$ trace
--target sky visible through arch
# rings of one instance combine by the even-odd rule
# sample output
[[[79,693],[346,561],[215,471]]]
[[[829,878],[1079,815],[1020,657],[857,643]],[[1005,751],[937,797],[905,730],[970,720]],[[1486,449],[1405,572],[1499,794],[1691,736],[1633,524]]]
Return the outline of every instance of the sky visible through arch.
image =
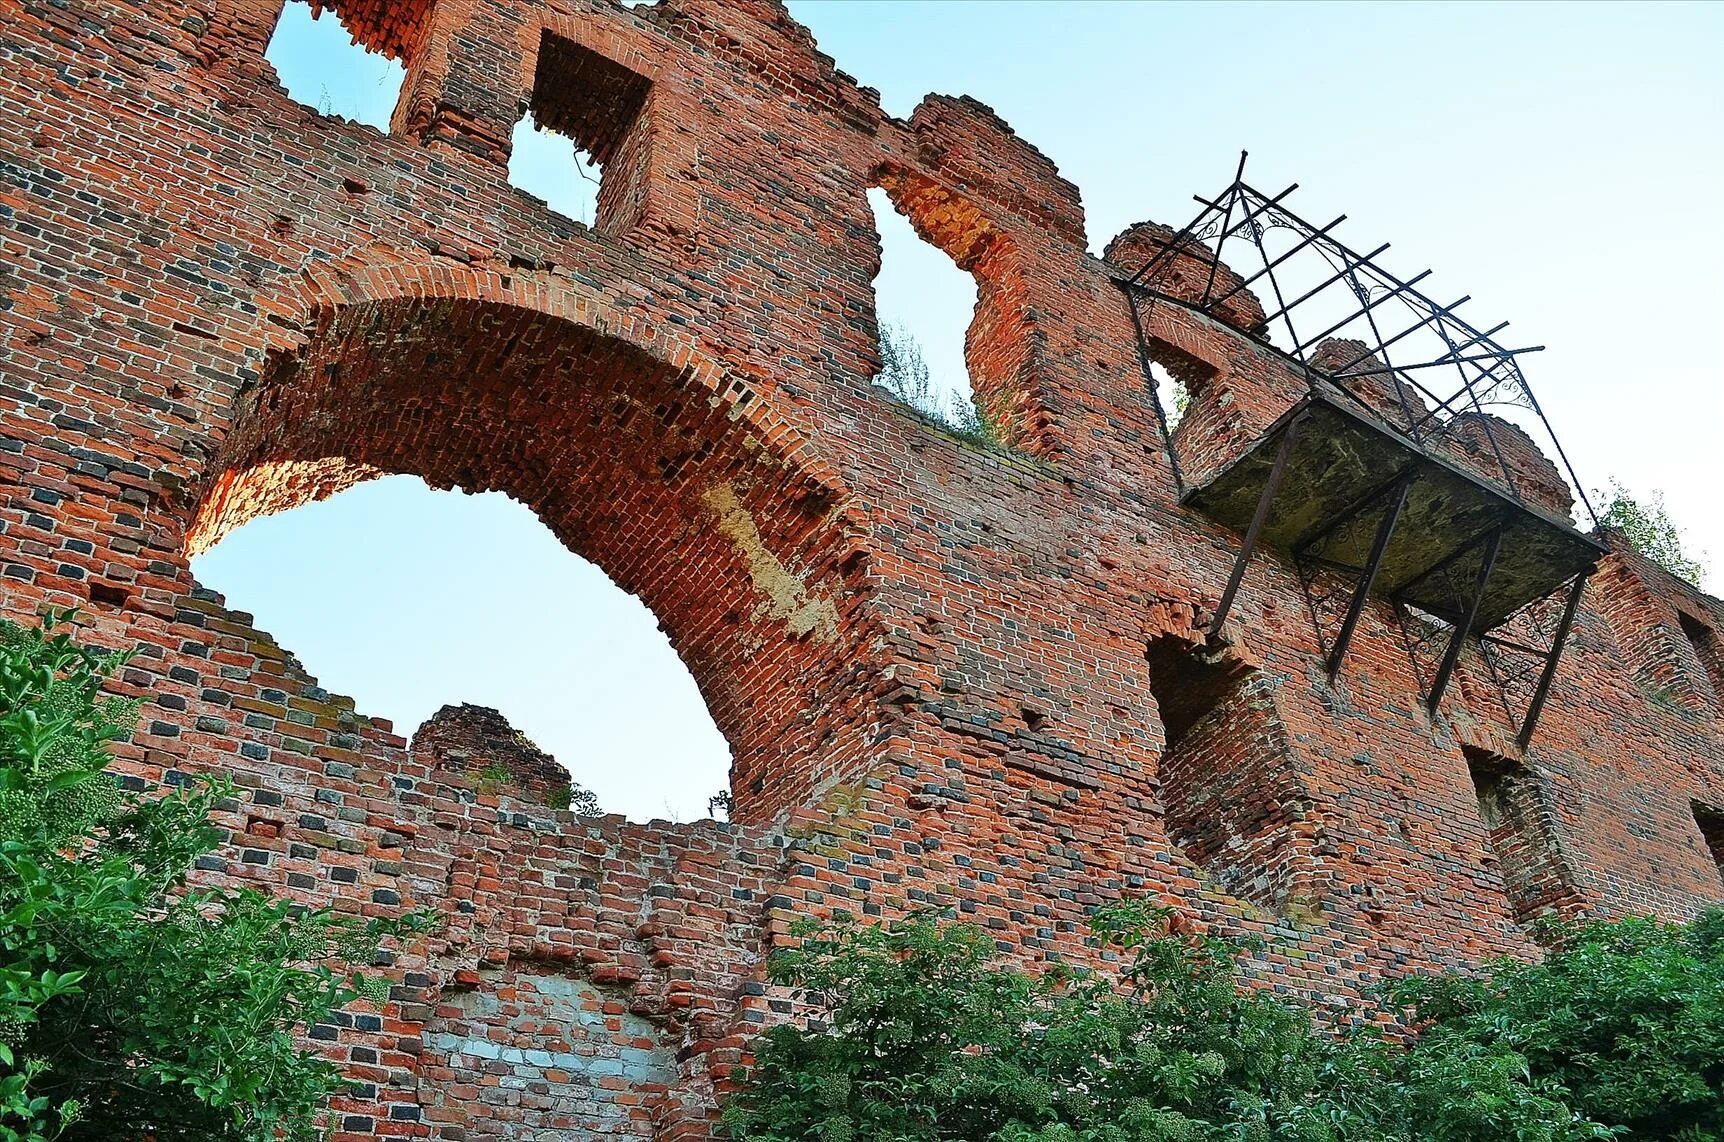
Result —
[[[1360,250],[1394,242],[1381,261],[1407,275],[1430,266],[1433,295],[1471,294],[1475,325],[1511,319],[1508,341],[1549,346],[1524,367],[1589,491],[1617,478],[1641,495],[1660,489],[1693,549],[1709,553],[1712,589],[1724,582],[1724,210],[1724,4],[1170,4],[801,0],[790,5],[840,67],[880,90],[887,111],[905,117],[926,91],[971,95],[990,105],[1083,191],[1092,250],[1135,220],[1183,224],[1195,210],[1189,195],[1220,190],[1246,147],[1251,181],[1269,193],[1298,181],[1293,207],[1310,219],[1351,216],[1339,234]],[[697,818],[726,780],[727,752],[690,679],[647,610],[560,546],[530,511],[501,497],[435,493],[398,476],[244,527],[194,564],[198,575],[295,652],[327,688],[355,696],[361,711],[393,719],[404,735],[445,701],[491,704],[566,764],[611,809],[637,817]],[[882,213],[881,318],[912,329],[938,382],[958,387],[974,285],[895,216]],[[351,51],[333,16],[315,22],[292,0],[270,55],[291,93],[312,106],[386,128],[400,81],[399,66]],[[521,129],[512,174],[517,183],[576,220],[591,220],[593,185],[566,167],[568,142]]]

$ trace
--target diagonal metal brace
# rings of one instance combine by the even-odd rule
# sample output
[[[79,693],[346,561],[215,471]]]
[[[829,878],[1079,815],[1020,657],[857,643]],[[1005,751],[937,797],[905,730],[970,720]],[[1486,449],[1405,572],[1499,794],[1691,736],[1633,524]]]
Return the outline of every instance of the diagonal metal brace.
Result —
[[[1588,567],[1576,576],[1541,675],[1519,735],[1519,742],[1523,750],[1529,745],[1550,689],[1569,633],[1572,627],[1587,581],[1595,568]]]
[[[1241,583],[1245,571],[1268,517],[1273,500],[1285,473],[1287,463],[1308,416],[1307,409],[1299,412],[1288,424],[1284,432],[1267,480],[1246,533],[1242,547],[1220,601],[1210,631],[1211,637],[1219,636]]]
[[[1402,474],[1389,492],[1387,505],[1377,530],[1367,562],[1356,583],[1347,612],[1330,653],[1327,669],[1331,682],[1337,677],[1342,663],[1405,504],[1412,481],[1411,471]]]
[[[1456,623],[1426,700],[1427,711],[1435,715],[1456,666],[1463,646],[1476,621],[1501,546],[1502,528],[1498,527],[1487,534],[1483,541],[1480,566],[1468,604]]]

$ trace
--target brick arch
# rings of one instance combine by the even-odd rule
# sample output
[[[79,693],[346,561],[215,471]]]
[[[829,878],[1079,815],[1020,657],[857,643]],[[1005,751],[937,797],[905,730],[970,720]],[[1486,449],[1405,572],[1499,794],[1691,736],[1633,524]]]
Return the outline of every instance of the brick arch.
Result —
[[[298,322],[283,318],[291,301],[265,308],[277,333],[258,378],[235,402],[231,425],[199,483],[186,528],[188,555],[205,549],[248,520],[328,497],[358,482],[386,474],[416,474],[435,487],[502,491],[531,507],[569,549],[590,560],[652,609],[688,666],[734,752],[733,784],[740,820],[766,820],[800,804],[813,787],[845,767],[844,741],[859,739],[861,695],[848,692],[860,659],[865,531],[836,474],[798,430],[769,409],[754,382],[713,363],[673,329],[613,307],[601,296],[545,274],[509,275],[431,265],[375,266],[307,278]],[[827,711],[819,720],[805,716],[817,704]]]

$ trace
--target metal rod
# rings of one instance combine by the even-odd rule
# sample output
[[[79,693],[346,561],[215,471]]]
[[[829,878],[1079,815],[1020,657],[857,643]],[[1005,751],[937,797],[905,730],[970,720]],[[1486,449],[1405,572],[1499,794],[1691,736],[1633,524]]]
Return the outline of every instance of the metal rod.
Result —
[[[1263,320],[1264,325],[1285,314],[1336,282],[1363,263],[1356,262],[1347,266],[1283,307],[1280,311],[1266,316]],[[1389,248],[1389,243],[1384,243],[1374,254]],[[1272,265],[1264,267],[1266,271],[1272,270]]]
[[[1434,715],[1440,706],[1442,697],[1451,678],[1467,636],[1476,621],[1500,548],[1502,531],[1500,527],[1488,534],[1481,558],[1481,564],[1470,601],[1465,609],[1462,621],[1456,624],[1426,701],[1427,711]]]
[[[1473,381],[1466,376],[1466,367],[1457,360],[1455,366],[1486,438],[1499,463],[1499,470],[1511,496],[1519,501],[1520,496],[1512,470],[1500,446],[1493,429],[1473,386]],[[1504,363],[1500,361],[1490,369],[1482,371],[1484,377],[1488,377]],[[1439,328],[1439,333],[1446,343],[1450,343],[1447,331]],[[1454,357],[1466,344],[1451,350],[1450,357]]]
[[[1339,514],[1300,537],[1293,544],[1291,550],[1298,557],[1321,540],[1325,539],[1337,529],[1357,516],[1411,474],[1412,469],[1407,467],[1399,470],[1392,476],[1349,503]]]
[[[1450,353],[1438,358],[1435,363],[1445,363],[1449,358],[1476,343],[1485,340],[1511,323],[1506,321],[1457,345],[1449,339],[1441,327],[1441,320],[1462,302],[1457,302],[1443,310],[1433,312],[1419,322],[1384,342],[1380,348],[1385,348],[1422,329],[1432,328],[1434,322],[1438,333],[1450,347]],[[1337,375],[1373,354],[1368,349],[1332,371],[1330,375]]]
[[[1229,193],[1227,209],[1222,222],[1222,236],[1218,238],[1206,283],[1201,304],[1208,305],[1216,274],[1221,263],[1222,250],[1227,236],[1226,232],[1231,222],[1231,213],[1238,196],[1237,193]],[[1237,188],[1241,181],[1248,152],[1242,149],[1233,187]]]
[[[1270,272],[1268,276],[1277,304],[1281,307],[1279,311],[1288,330],[1290,343],[1297,345],[1299,341],[1297,334],[1287,313],[1287,307],[1278,282],[1274,274]],[[1270,270],[1269,259],[1262,241],[1260,232],[1254,230],[1252,233],[1253,243],[1263,261],[1265,270]],[[1263,331],[1263,338],[1267,341],[1269,321],[1266,319],[1257,326]],[[1304,361],[1301,354],[1300,361]]]
[[[1211,213],[1222,209],[1219,204],[1194,196],[1197,201],[1205,205],[1205,209],[1169,243],[1130,279],[1130,283],[1137,283],[1155,266],[1168,256],[1181,254],[1193,238],[1200,223]],[[1221,240],[1237,232],[1263,212],[1274,206],[1298,188],[1298,184],[1292,184],[1273,198],[1269,199],[1221,236]],[[1238,187],[1230,187],[1222,193],[1224,198]]]
[[[1348,316],[1296,348],[1299,352],[1322,340],[1363,315],[1367,314],[1377,307],[1411,289],[1414,284],[1431,275],[1432,271],[1427,269],[1394,290],[1364,305],[1362,309]],[[1450,310],[1470,299],[1464,297],[1448,306]]]
[[[1500,521],[1484,531],[1472,536],[1437,562],[1393,589],[1389,596],[1397,602],[1406,602],[1410,592],[1427,579],[1446,570],[1464,557],[1493,533],[1500,533],[1506,524]]]
[[[1521,378],[1519,384],[1544,428],[1546,434],[1556,449],[1575,491],[1596,529],[1600,521],[1592,504],[1577,476],[1558,437],[1551,426],[1530,386]]]
[[[1422,446],[1423,442],[1420,434],[1415,426],[1416,416],[1406,391],[1406,385],[1398,372],[1391,371],[1390,376],[1401,411],[1415,444]],[[1382,347],[1383,336],[1374,315],[1368,305],[1362,312],[1372,336],[1377,345],[1377,351],[1384,366],[1392,370],[1394,366],[1387,350]],[[1352,276],[1352,283],[1361,303],[1367,302],[1367,293],[1359,282],[1358,276],[1355,272]]]
[[[1405,504],[1411,481],[1410,474],[1403,476],[1398,488],[1393,492],[1374,539],[1370,555],[1357,583],[1345,617],[1331,652],[1327,668],[1331,683],[1336,678],[1388,546]]]
[[[1210,631],[1211,637],[1219,636],[1243,577],[1244,571],[1258,541],[1269,514],[1272,501],[1284,475],[1287,462],[1300,434],[1308,414],[1302,410],[1288,425],[1284,432],[1263,491],[1247,531],[1242,548],[1219,603]]]
[[[1347,215],[1342,215],[1277,258],[1267,266],[1245,279],[1221,296],[1205,303],[1207,309],[1218,307],[1236,294],[1247,288],[1279,265],[1308,247],[1323,235],[1347,219]],[[1378,251],[1389,248],[1389,244],[1385,243]]]
[[[1451,406],[1463,396],[1471,393],[1470,385],[1464,385],[1462,389],[1456,391],[1446,398],[1438,399],[1429,391],[1420,386],[1421,390],[1433,401],[1432,408],[1419,420],[1419,425],[1434,421],[1439,414],[1445,412],[1455,412]],[[1504,358],[1496,364],[1480,373],[1479,380],[1488,380],[1494,372],[1504,364],[1509,362],[1510,358]],[[1427,364],[1447,364],[1446,360]]]
[[[1453,363],[1471,363],[1494,360],[1499,364],[1516,354],[1537,352],[1544,350],[1546,346],[1530,346],[1522,348],[1492,352],[1450,360],[1439,360],[1395,367],[1387,367],[1364,370],[1350,370],[1343,375],[1347,377],[1362,377],[1409,371],[1443,366]],[[1491,369],[1484,371],[1478,380],[1486,379],[1496,366]]]
[[[1156,379],[1153,372],[1153,359],[1149,353],[1147,336],[1139,313],[1136,291],[1129,286],[1124,287],[1137,340],[1140,366],[1161,431],[1177,493],[1182,496],[1185,490],[1185,485],[1179,459],[1166,413],[1161,401]]]
[[[1589,566],[1577,575],[1553,640],[1553,644],[1531,702],[1519,736],[1519,742],[1523,750],[1528,747],[1549,692],[1568,635],[1573,624],[1586,583],[1594,568]]]

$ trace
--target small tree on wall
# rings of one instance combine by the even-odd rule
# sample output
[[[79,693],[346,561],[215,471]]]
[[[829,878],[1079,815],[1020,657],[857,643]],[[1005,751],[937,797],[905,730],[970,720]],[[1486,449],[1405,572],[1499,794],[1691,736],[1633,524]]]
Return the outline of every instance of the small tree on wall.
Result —
[[[880,332],[881,371],[875,381],[899,400],[958,436],[983,444],[999,444],[1002,438],[999,426],[977,400],[958,391],[948,391],[943,398],[934,388],[921,346],[912,333],[902,325],[881,324]]]
[[[423,930],[425,916],[365,922],[250,891],[189,887],[194,862],[222,841],[209,814],[234,793],[228,782],[196,778],[168,792],[126,790],[108,771],[111,743],[131,735],[140,704],[99,696],[104,682],[129,656],[82,647],[65,631],[71,612],[56,612],[35,630],[0,621],[0,1142],[150,1140],[154,1142],[308,1140],[320,1137],[319,1119],[330,1096],[348,1088],[335,1066],[299,1048],[296,1036],[357,998],[378,1002],[387,997],[387,983],[344,966],[371,960],[383,940]]]
[[[1689,555],[1685,548],[1681,529],[1673,521],[1665,508],[1662,493],[1655,492],[1643,502],[1635,497],[1619,482],[1612,479],[1606,508],[1598,520],[1600,528],[1617,532],[1639,553],[1675,576],[1697,586],[1707,573],[1704,560]]]

